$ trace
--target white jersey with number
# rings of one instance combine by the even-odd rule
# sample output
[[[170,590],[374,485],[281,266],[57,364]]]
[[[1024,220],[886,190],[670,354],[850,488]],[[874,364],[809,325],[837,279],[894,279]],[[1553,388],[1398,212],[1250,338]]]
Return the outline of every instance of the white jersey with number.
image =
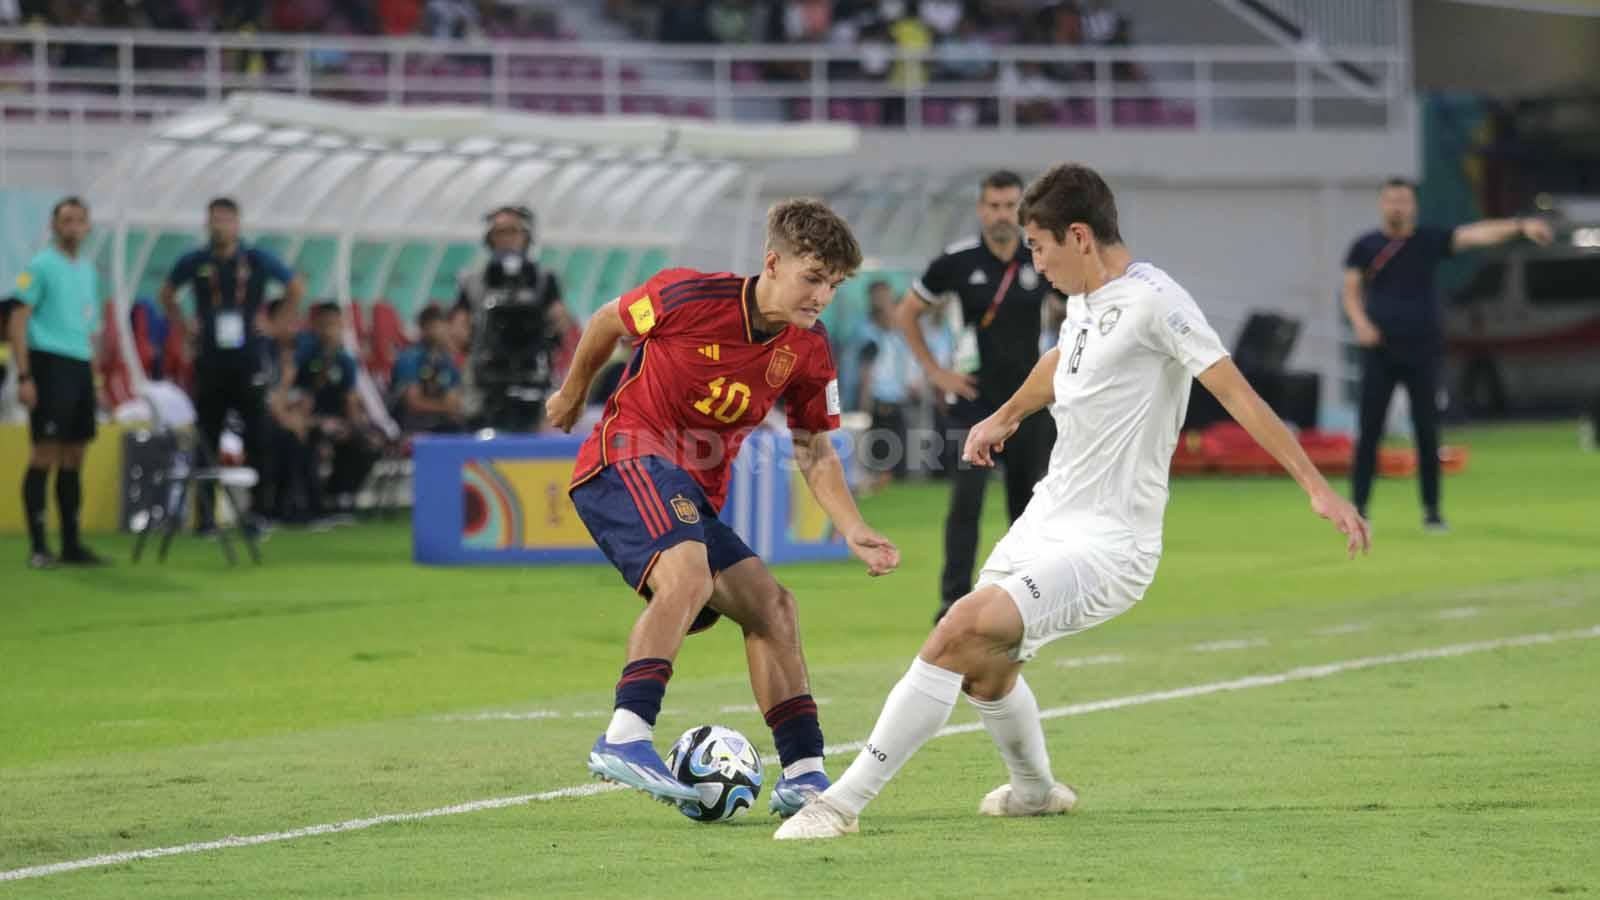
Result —
[[[1055,397],[1050,409],[1058,433],[1046,474],[1037,487],[1028,513],[1045,517],[1053,528],[1082,528],[1099,538],[1159,553],[1171,460],[1187,409],[1192,379],[1228,354],[1191,296],[1164,271],[1146,262],[1135,262],[1120,276],[1090,294],[1071,297],[1058,344],[1061,354],[1054,378]]]
[[[979,585],[998,584],[1012,596],[1024,620],[1025,635],[1012,657],[1027,660],[1048,642],[1102,623],[1134,605],[1153,580],[1161,551],[1162,520],[1167,499],[1170,462],[1187,409],[1192,379],[1228,354],[1190,295],[1161,269],[1140,261],[1092,294],[1069,297],[1067,319],[1062,326],[1051,409],[1058,433],[1048,468],[1024,513],[992,551],[978,579]]]

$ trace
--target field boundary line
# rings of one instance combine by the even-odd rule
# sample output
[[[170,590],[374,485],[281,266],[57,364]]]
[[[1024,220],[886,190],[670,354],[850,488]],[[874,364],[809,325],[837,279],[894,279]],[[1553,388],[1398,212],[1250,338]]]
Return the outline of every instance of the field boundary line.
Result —
[[[1041,718],[1062,718],[1175,700],[1325,678],[1344,673],[1406,663],[1450,658],[1497,650],[1600,638],[1600,624],[1582,629],[1476,641],[1299,667],[1273,674],[1253,676],[1041,709]],[[247,836],[231,836],[219,839],[158,848],[114,853],[0,872],[0,882],[24,880],[151,859],[294,840],[307,837],[363,830],[383,825],[527,805],[538,802],[584,797],[623,789],[617,785],[593,783],[537,793],[479,800],[417,812],[389,814]],[[984,729],[980,721],[945,727],[935,737],[973,733]],[[861,741],[828,746],[828,753],[851,752],[865,746]]]

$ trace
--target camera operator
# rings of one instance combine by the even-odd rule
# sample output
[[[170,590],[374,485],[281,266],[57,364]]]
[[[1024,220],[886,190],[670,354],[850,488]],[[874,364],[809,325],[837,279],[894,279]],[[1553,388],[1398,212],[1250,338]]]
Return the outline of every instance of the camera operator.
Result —
[[[531,431],[538,426],[545,396],[553,383],[552,360],[559,341],[559,326],[567,317],[557,277],[532,259],[536,237],[534,213],[525,206],[503,206],[486,215],[485,244],[490,253],[487,262],[460,275],[458,304],[472,313],[472,339],[466,369],[467,405],[476,425],[500,430]]]

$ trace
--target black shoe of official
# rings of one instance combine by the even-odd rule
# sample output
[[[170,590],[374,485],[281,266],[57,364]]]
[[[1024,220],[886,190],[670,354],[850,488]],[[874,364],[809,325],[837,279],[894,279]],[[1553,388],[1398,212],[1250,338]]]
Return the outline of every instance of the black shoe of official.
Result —
[[[30,569],[42,570],[55,569],[58,565],[58,561],[55,556],[45,551],[32,551],[28,558],[27,564]]]
[[[200,538],[213,538],[217,536],[219,530],[214,522],[205,522],[196,526],[194,532],[195,537]]]
[[[60,564],[67,566],[86,567],[102,567],[110,565],[109,560],[105,559],[88,548],[80,545],[69,550],[64,550],[59,560]]]
[[[1426,514],[1423,521],[1423,528],[1424,532],[1430,534],[1441,535],[1450,533],[1450,527],[1438,512],[1434,511]]]

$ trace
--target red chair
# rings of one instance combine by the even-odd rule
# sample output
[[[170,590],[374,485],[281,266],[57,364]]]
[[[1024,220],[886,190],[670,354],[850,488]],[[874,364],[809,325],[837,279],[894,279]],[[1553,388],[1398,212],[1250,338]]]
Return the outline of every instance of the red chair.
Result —
[[[394,364],[399,354],[409,343],[406,336],[403,321],[393,306],[385,300],[380,300],[373,304],[371,312],[372,319],[370,339],[367,345],[366,364],[369,372],[377,383],[385,387],[389,384]]]
[[[109,302],[105,304],[103,319],[104,325],[101,334],[101,345],[97,361],[98,371],[109,407],[113,409],[133,399],[132,381],[121,346],[118,317],[115,305]]]

